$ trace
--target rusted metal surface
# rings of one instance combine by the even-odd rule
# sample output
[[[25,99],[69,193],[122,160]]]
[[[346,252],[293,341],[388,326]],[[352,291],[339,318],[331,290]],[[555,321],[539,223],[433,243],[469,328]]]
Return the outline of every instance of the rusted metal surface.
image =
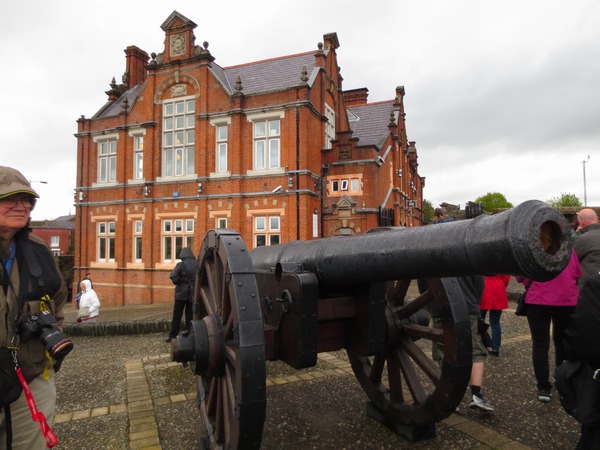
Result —
[[[203,443],[208,448],[259,448],[265,414],[265,360],[282,360],[294,368],[313,367],[320,352],[345,349],[357,378],[368,399],[367,414],[412,441],[435,435],[435,423],[450,414],[463,397],[470,376],[471,362],[471,341],[469,319],[464,299],[454,277],[473,274],[503,273],[526,276],[540,281],[552,278],[567,265],[571,250],[570,236],[562,231],[567,223],[557,211],[538,201],[531,201],[496,216],[481,216],[475,219],[416,228],[390,229],[355,237],[342,237],[256,248],[249,254],[239,235],[231,230],[211,230],[205,238],[199,257],[194,320],[189,331],[172,342],[173,360],[190,364],[198,378],[199,407],[205,426]],[[408,299],[407,290],[412,280],[427,279],[427,289],[414,299]],[[433,344],[443,344],[443,359],[436,363],[430,355]],[[431,310],[440,318],[440,328],[433,327],[428,318]]]

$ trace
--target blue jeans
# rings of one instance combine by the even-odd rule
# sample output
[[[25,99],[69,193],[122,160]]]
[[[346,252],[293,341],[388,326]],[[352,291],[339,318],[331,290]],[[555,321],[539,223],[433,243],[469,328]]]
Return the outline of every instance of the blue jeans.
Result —
[[[502,310],[489,310],[490,314],[490,325],[492,342],[492,346],[491,350],[496,352],[500,352],[502,332],[501,328],[500,319],[502,314]],[[488,310],[481,310],[481,317],[485,320]]]

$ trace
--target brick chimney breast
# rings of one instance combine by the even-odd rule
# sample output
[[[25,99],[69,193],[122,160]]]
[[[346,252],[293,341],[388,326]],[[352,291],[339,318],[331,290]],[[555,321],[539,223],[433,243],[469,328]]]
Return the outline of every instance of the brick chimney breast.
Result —
[[[148,63],[149,57],[146,52],[135,46],[128,46],[125,51],[126,57],[126,72],[128,76],[127,79],[127,88],[130,88],[142,83],[146,80],[147,74],[146,66]]]

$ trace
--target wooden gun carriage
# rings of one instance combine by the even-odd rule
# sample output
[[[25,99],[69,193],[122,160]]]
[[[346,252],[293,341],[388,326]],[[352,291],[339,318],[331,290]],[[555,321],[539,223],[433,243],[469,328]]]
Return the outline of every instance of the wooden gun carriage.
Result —
[[[469,381],[472,361],[469,317],[462,293],[455,277],[477,274],[486,275],[498,273],[523,276],[540,281],[552,279],[567,265],[571,254],[571,243],[565,220],[558,212],[539,201],[532,200],[497,215],[422,227],[378,229],[360,236],[336,237],[257,248],[249,252],[239,234],[232,230],[210,230],[205,237],[199,254],[195,293],[194,318],[189,329],[172,342],[172,360],[189,363],[197,378],[198,404],[205,428],[202,445],[211,448],[260,448],[266,409],[266,361],[280,360],[297,369],[315,366],[318,353],[344,349],[357,379],[368,398],[366,413],[412,441],[435,436],[435,423],[451,414],[462,399]],[[411,281],[426,279],[427,289],[411,300],[406,296]],[[444,354],[440,365],[432,360],[430,350],[433,342],[444,344]],[[434,309],[442,322],[442,329],[433,327],[424,319]]]

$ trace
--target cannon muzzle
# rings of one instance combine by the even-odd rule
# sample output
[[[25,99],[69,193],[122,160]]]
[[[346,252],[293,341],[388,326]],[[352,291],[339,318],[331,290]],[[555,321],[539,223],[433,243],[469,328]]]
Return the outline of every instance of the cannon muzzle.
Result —
[[[345,286],[367,282],[432,277],[449,277],[476,274],[489,275],[499,273],[522,276],[538,281],[547,281],[559,274],[567,265],[571,255],[572,242],[565,218],[555,209],[538,200],[530,200],[499,214],[493,215],[483,215],[473,219],[411,228],[390,228],[383,231],[354,236],[339,236],[311,241],[297,241],[274,246],[258,247],[250,253],[256,271],[287,270],[293,267],[316,274],[320,282],[330,286]]]

